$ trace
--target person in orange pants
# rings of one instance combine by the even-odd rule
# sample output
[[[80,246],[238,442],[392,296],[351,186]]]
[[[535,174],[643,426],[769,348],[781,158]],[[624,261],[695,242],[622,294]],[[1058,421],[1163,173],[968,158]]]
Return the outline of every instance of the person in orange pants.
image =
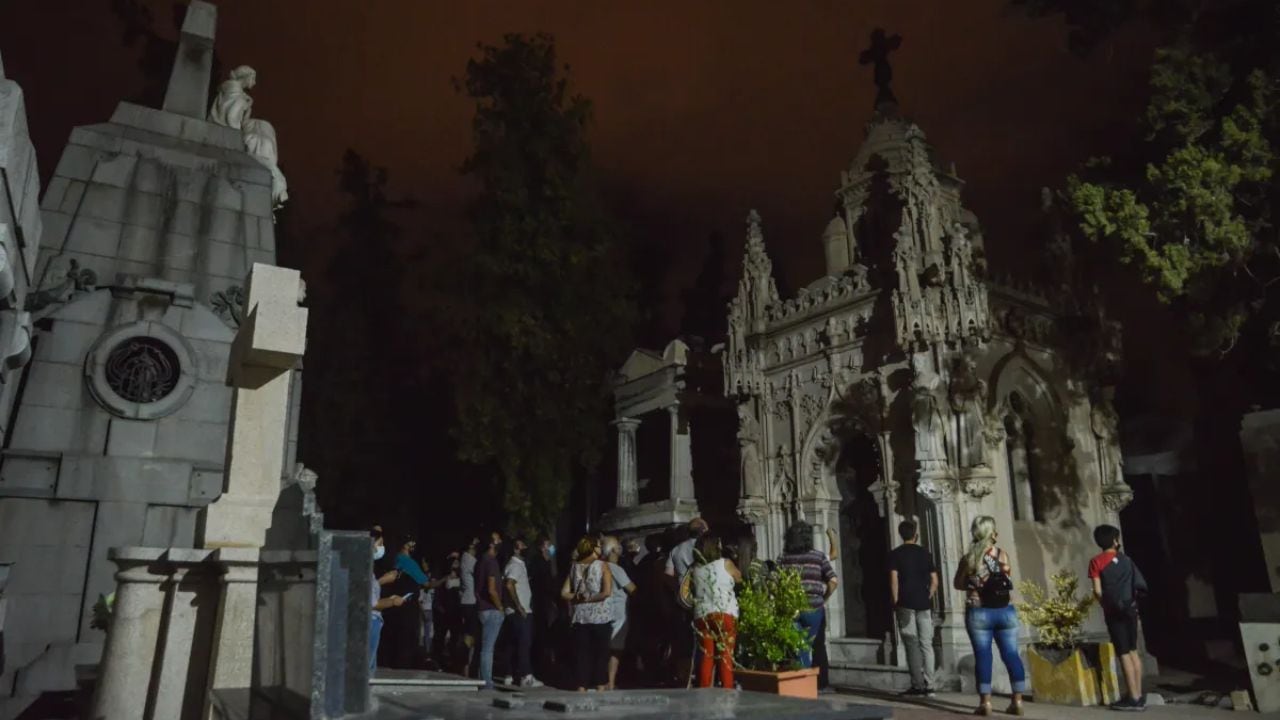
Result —
[[[708,535],[700,539],[695,556],[697,564],[692,568],[695,624],[702,650],[698,673],[699,687],[713,687],[713,669],[718,663],[721,685],[727,689],[734,689],[733,659],[736,636],[736,621],[739,610],[734,586],[742,580],[741,573],[731,560],[722,557],[720,538]]]
[[[734,653],[736,638],[736,617],[726,613],[712,613],[694,620],[701,646],[702,653],[698,671],[698,687],[714,687],[714,670],[718,666],[721,686],[730,689],[734,688]]]

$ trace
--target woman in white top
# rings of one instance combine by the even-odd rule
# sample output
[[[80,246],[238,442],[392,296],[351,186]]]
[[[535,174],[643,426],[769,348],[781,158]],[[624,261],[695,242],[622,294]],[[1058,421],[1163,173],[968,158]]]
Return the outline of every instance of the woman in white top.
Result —
[[[692,571],[693,583],[695,627],[701,647],[701,658],[698,670],[698,687],[713,687],[713,669],[718,663],[721,686],[727,689],[734,689],[733,665],[738,607],[734,586],[742,580],[741,573],[731,560],[723,557],[719,537],[705,536],[699,540],[696,550],[696,564]]]
[[[575,554],[575,561],[562,588],[562,598],[570,603],[575,652],[574,658],[579,691],[585,691],[589,686],[603,691],[608,686],[608,661],[611,632],[611,617],[609,608],[605,602],[613,592],[613,579],[607,563],[600,560],[600,546],[595,538],[586,535],[578,543]]]

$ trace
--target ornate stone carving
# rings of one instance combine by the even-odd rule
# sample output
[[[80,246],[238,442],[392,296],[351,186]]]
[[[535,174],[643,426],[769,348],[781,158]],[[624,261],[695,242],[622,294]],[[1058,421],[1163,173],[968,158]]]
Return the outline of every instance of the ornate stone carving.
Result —
[[[981,499],[992,493],[994,489],[996,480],[994,474],[987,472],[979,473],[967,474],[961,478],[961,488],[966,494],[975,499]]]
[[[69,301],[77,295],[93,291],[96,287],[97,279],[96,274],[92,269],[81,268],[76,258],[69,258],[67,268],[58,284],[28,295],[25,308],[28,312],[37,312],[54,303],[64,303]]]
[[[1123,483],[1104,488],[1102,495],[1103,504],[1106,509],[1111,512],[1118,513],[1130,504],[1133,498],[1133,493],[1127,484]]]
[[[917,493],[929,501],[936,503],[953,499],[955,492],[955,485],[951,478],[938,474],[927,474],[921,476],[917,482]]]
[[[804,394],[800,400],[800,413],[802,421],[802,427],[806,431],[811,427],[814,421],[821,412],[823,405],[822,401],[812,394]]]
[[[214,311],[223,321],[234,328],[239,328],[242,320],[244,300],[244,289],[239,285],[230,285],[226,290],[215,292],[211,299],[211,304]]]

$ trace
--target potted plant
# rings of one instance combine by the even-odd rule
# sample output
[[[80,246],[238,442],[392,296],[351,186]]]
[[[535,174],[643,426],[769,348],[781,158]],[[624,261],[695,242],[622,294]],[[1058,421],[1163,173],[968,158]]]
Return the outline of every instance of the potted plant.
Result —
[[[743,689],[796,697],[817,698],[817,668],[801,668],[799,661],[801,652],[808,649],[810,644],[807,633],[796,625],[797,614],[810,608],[799,575],[795,570],[782,570],[771,573],[751,573],[738,596],[739,610],[735,656],[736,663],[741,669],[735,670],[735,675]]]
[[[1016,605],[1020,615],[1036,631],[1037,639],[1028,650],[1028,667],[1035,702],[1080,706],[1097,705],[1115,700],[1114,672],[1110,673],[1111,683],[1105,682],[1098,643],[1081,643],[1080,630],[1094,602],[1091,594],[1078,596],[1079,578],[1073,571],[1063,569],[1051,577],[1053,592],[1034,582],[1024,582],[1018,587],[1025,601]]]

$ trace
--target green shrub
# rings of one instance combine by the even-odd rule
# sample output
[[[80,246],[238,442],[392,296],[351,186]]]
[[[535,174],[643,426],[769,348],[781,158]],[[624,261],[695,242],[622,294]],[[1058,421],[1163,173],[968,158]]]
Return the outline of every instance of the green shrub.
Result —
[[[799,613],[810,609],[798,571],[787,569],[770,574],[756,573],[748,577],[738,597],[739,615],[737,626],[736,657],[738,664],[750,670],[777,671],[797,668],[800,653],[810,648],[808,633],[796,626],[795,620]]]

